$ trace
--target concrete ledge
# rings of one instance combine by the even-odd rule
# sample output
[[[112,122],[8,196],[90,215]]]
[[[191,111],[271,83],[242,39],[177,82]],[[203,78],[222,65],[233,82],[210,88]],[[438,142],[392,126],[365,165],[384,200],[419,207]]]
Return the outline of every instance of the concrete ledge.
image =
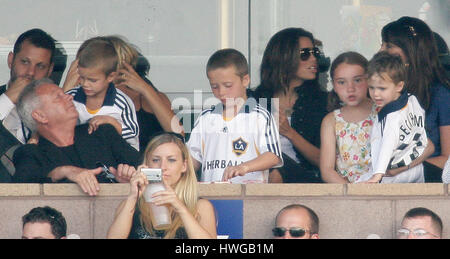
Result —
[[[43,184],[43,196],[81,196],[90,197],[85,193],[84,193],[80,187],[76,184]],[[129,184],[100,184],[100,191],[97,196],[124,196],[128,195],[129,191]]]
[[[245,195],[248,196],[340,196],[344,195],[344,185],[340,184],[249,184],[245,186]]]
[[[242,196],[242,189],[241,185],[237,184],[199,184],[199,196],[205,197],[208,196]],[[43,184],[43,196],[79,196],[88,197],[77,184]],[[129,184],[125,183],[126,184],[100,184],[100,193],[96,196],[127,196],[129,193]],[[6,186],[5,190],[11,191]],[[39,183],[35,185],[39,188]],[[19,192],[17,196],[21,196]]]
[[[237,197],[242,195],[242,185],[238,184],[199,184],[199,196],[202,197],[213,196],[211,197],[218,196],[228,196]]]
[[[234,184],[199,184],[199,196],[212,200],[243,200],[243,237],[248,239],[261,238],[273,238],[270,230],[277,212],[286,205],[296,203],[303,204],[314,210],[320,218],[321,238],[365,238],[370,234],[376,234],[383,238],[395,238],[395,233],[405,212],[414,207],[426,207],[437,213],[444,222],[450,222],[450,212],[449,185],[440,183],[427,183],[423,184],[250,184],[246,185]],[[101,191],[98,196],[92,197],[83,193],[78,185],[73,184],[0,184],[0,205],[4,221],[0,221],[0,239],[20,237],[21,217],[32,208],[39,206],[51,206],[61,211],[67,220],[69,233],[77,233],[83,238],[104,238],[114,218],[114,213],[119,205],[129,193],[129,184],[100,184]],[[444,227],[443,238],[450,238],[450,232]]]
[[[416,184],[349,184],[345,185],[337,184],[249,184],[245,185],[235,184],[199,184],[199,196],[204,197],[233,197],[258,196],[275,196],[280,197],[297,196],[301,197],[310,196],[411,196],[447,196],[450,191],[450,185],[439,183],[418,183]],[[24,196],[61,196],[65,197],[70,196],[77,196],[88,197],[77,184],[0,184],[0,196]],[[129,192],[129,184],[100,184],[100,191],[97,196],[105,197],[108,196],[127,196]]]
[[[347,184],[347,195],[356,196],[429,196],[444,195],[444,184],[438,183],[411,183],[407,184]]]
[[[40,196],[41,194],[40,188],[40,184],[0,184],[0,196]]]

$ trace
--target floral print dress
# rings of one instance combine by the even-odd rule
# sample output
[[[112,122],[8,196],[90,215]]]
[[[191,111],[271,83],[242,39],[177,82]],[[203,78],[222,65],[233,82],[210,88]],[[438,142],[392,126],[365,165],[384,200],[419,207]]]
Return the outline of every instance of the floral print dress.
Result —
[[[352,183],[357,182],[362,175],[369,172],[371,159],[370,152],[371,148],[370,143],[370,135],[374,120],[376,119],[376,113],[375,106],[373,106],[372,110],[367,118],[359,122],[354,123],[345,121],[340,109],[335,110],[334,112],[336,124],[335,123],[336,145],[336,171],[340,174],[348,179]]]

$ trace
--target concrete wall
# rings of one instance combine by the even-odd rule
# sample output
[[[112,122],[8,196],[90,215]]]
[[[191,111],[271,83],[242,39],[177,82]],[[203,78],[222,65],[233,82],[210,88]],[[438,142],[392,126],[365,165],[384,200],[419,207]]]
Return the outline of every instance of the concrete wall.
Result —
[[[300,203],[311,207],[318,215],[320,219],[320,238],[353,238],[364,239],[370,234],[376,234],[382,238],[393,238],[403,216],[410,208],[421,206],[426,207],[436,212],[442,219],[444,223],[444,238],[450,238],[450,232],[446,230],[450,221],[450,200],[448,194],[448,184],[381,184],[377,185],[293,184],[265,184],[239,185],[217,184],[200,184],[200,196],[209,199],[244,200],[244,238],[248,239],[271,238],[271,230],[274,218],[279,209],[291,203]],[[0,238],[21,238],[21,217],[34,207],[49,205],[61,211],[64,215],[68,223],[68,233],[76,233],[84,239],[92,238],[97,239],[104,238],[113,218],[116,207],[128,194],[129,188],[128,184],[101,184],[101,191],[97,197],[89,197],[82,193],[76,184],[0,184]]]

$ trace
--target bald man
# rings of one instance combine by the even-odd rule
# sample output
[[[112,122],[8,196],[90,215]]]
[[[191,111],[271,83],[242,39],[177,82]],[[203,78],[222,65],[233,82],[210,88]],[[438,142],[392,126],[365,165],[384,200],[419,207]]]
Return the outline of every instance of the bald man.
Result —
[[[306,206],[298,204],[292,204],[285,207],[279,211],[276,217],[275,222],[275,226],[272,230],[275,239],[319,239],[319,219],[316,213],[311,209]]]

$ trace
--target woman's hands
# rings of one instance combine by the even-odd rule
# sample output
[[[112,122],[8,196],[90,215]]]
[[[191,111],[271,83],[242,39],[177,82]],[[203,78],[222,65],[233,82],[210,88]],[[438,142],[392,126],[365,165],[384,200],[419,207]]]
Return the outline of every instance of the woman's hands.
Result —
[[[118,72],[115,81],[114,79],[114,84],[119,87],[123,87],[125,86],[130,88],[142,94],[146,91],[146,88],[150,87],[134,69],[132,66],[126,63],[122,63],[124,64],[124,68],[118,70]]]
[[[279,115],[279,133],[289,139],[292,137],[292,131],[295,131],[291,126],[288,119],[287,118],[287,114],[286,109],[280,106]]]
[[[158,206],[165,205],[170,205],[176,213],[180,214],[183,212],[188,212],[188,211],[184,203],[180,200],[171,186],[163,179],[164,187],[165,185],[166,190],[161,191],[157,192],[152,195],[152,202],[153,204]]]
[[[187,209],[183,202],[179,199],[174,190],[163,178],[163,182],[166,189],[162,191],[155,192],[152,196],[152,203],[158,206],[165,205],[169,205],[173,208],[176,213],[182,212]],[[141,168],[146,168],[149,166],[144,165],[140,165],[137,170],[132,176],[130,180],[130,190],[129,199],[138,199],[138,192],[140,197],[143,193],[148,184],[150,184],[145,174],[141,172]]]
[[[78,73],[78,59],[75,59],[71,64],[70,66],[63,85],[63,91],[65,92],[75,87],[80,84],[80,77]]]
[[[149,183],[145,174],[140,171],[141,167],[142,168],[147,166],[142,165],[138,167],[138,168],[132,175],[130,181],[130,189],[129,198],[132,199],[137,200],[140,196],[141,197],[146,187]],[[139,197],[138,196],[139,193]]]

